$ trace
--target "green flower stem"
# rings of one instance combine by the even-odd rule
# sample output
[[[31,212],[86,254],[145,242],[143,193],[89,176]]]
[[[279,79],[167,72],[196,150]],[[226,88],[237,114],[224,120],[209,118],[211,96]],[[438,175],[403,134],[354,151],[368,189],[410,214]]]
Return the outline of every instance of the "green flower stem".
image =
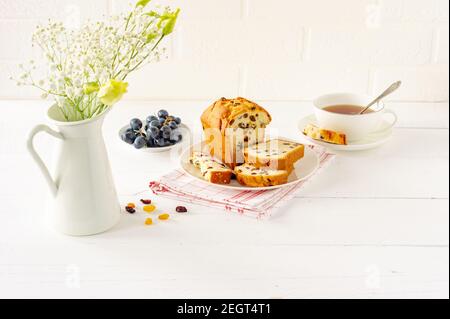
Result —
[[[139,68],[139,67],[150,55],[156,48],[163,39],[166,36],[162,35],[161,36],[159,39],[148,54],[143,58],[131,69],[122,77],[122,80],[125,80],[129,73],[133,72],[134,71]]]
[[[46,93],[46,94],[58,96],[67,98],[67,95],[51,91],[45,89],[34,83],[31,83],[30,85]]]
[[[115,63],[118,57],[120,51],[121,45],[120,43],[119,46],[117,48],[113,61],[111,68],[113,70],[115,70]],[[133,15],[133,11],[131,11],[126,21],[125,27],[125,31],[127,31],[129,23]],[[122,41],[123,43],[123,40]]]

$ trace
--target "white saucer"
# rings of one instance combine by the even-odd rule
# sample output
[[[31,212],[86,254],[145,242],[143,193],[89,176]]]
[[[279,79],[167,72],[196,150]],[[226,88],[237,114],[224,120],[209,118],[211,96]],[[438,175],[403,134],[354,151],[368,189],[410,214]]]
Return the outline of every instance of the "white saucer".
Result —
[[[339,151],[359,151],[372,149],[378,147],[383,144],[387,142],[391,137],[393,131],[388,122],[386,120],[385,125],[386,129],[378,131],[369,135],[363,139],[359,140],[360,141],[349,142],[348,145],[337,145],[320,141],[315,140],[303,134],[304,127],[309,124],[313,124],[317,125],[316,117],[312,114],[301,119],[298,124],[298,127],[304,139],[313,144],[319,145],[324,147],[330,150]]]
[[[203,179],[200,170],[190,163],[189,159],[193,151],[201,151],[208,154],[208,148],[203,144],[198,144],[186,149],[180,158],[180,165],[184,172],[201,182],[213,186],[227,189],[242,190],[270,190],[290,186],[311,176],[319,167],[319,159],[316,153],[308,147],[305,147],[305,156],[294,165],[294,169],[288,178],[288,182],[289,183],[275,186],[259,187],[247,187],[240,184],[235,180],[232,180],[230,184],[224,185],[211,183]],[[292,140],[285,138],[281,138],[287,140]]]

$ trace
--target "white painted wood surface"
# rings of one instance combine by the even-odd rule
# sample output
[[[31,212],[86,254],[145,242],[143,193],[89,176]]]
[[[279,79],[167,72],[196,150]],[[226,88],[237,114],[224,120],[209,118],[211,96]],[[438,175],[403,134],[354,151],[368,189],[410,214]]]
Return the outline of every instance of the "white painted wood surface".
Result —
[[[449,298],[449,216],[448,185],[449,157],[449,104],[418,104],[400,103],[388,105],[400,114],[400,121],[391,141],[379,149],[355,154],[341,154],[323,173],[308,184],[291,204],[266,221],[258,221],[217,210],[189,204],[189,215],[173,215],[170,221],[147,227],[143,225],[146,214],[123,215],[120,224],[110,232],[93,237],[77,238],[65,237],[46,228],[43,217],[47,190],[44,181],[25,150],[25,138],[33,125],[45,121],[44,112],[49,103],[32,101],[0,101],[0,142],[0,297],[62,297],[211,298],[234,297],[277,298],[312,297],[333,298],[379,298]],[[128,102],[120,103],[112,112],[105,123],[104,132],[122,205],[146,197],[152,198],[160,210],[171,211],[180,203],[153,196],[147,189],[148,182],[177,165],[163,154],[144,154],[122,144],[116,132],[132,116],[145,116],[162,106],[180,115],[191,128],[199,127],[198,118],[208,101],[186,102]],[[308,102],[269,102],[263,103],[275,117],[273,126],[283,128],[283,135],[299,137],[296,127],[297,119],[309,113]],[[38,136],[36,144],[45,159],[49,160],[53,141],[46,136]]]

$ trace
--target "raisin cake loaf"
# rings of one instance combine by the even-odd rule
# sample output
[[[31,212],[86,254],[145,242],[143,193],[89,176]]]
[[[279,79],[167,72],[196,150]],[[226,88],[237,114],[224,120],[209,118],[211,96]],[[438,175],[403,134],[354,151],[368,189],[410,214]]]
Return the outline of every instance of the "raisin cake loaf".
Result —
[[[236,167],[234,171],[238,182],[242,185],[252,187],[259,187],[274,186],[284,184],[286,184],[288,180],[289,172],[285,170],[275,170],[268,167],[263,167],[259,168],[247,163]]]
[[[206,141],[209,146],[211,155],[217,157],[224,163],[233,168],[239,163],[244,163],[243,151],[246,146],[255,143],[260,142],[264,140],[264,129],[271,121],[271,116],[264,108],[255,103],[241,97],[234,99],[229,99],[223,98],[217,101],[205,110],[201,117],[201,119]]]
[[[244,154],[246,162],[252,164],[257,167],[262,167],[266,166],[276,170],[286,170],[290,173],[293,169],[294,164],[299,160],[304,157],[304,152],[305,148],[304,145],[298,143],[280,139],[273,139],[275,140],[270,140],[264,143],[260,143],[252,145],[245,149]]]
[[[303,132],[303,134],[317,140],[333,144],[342,145],[347,145],[347,141],[346,136],[344,133],[335,132],[330,130],[322,129],[312,124],[308,124],[305,128]]]
[[[199,152],[194,152],[190,159],[191,164],[192,164],[199,169],[204,179],[212,183],[217,184],[229,184],[232,176],[234,172],[226,166],[210,156],[210,155]]]

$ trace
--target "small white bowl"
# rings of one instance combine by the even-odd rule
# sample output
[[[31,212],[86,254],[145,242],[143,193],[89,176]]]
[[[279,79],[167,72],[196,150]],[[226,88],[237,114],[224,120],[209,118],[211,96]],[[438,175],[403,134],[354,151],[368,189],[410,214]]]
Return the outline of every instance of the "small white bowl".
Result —
[[[182,135],[182,140],[179,142],[173,145],[161,147],[144,147],[138,151],[142,151],[150,153],[157,153],[166,152],[171,150],[174,148],[178,147],[190,139],[191,132],[189,128],[189,127],[182,123],[178,126],[178,128]],[[118,134],[119,136],[120,141],[127,146],[133,149],[138,150],[131,144],[126,143],[126,142],[121,139],[121,134],[125,131],[131,126],[127,125],[120,129]]]

